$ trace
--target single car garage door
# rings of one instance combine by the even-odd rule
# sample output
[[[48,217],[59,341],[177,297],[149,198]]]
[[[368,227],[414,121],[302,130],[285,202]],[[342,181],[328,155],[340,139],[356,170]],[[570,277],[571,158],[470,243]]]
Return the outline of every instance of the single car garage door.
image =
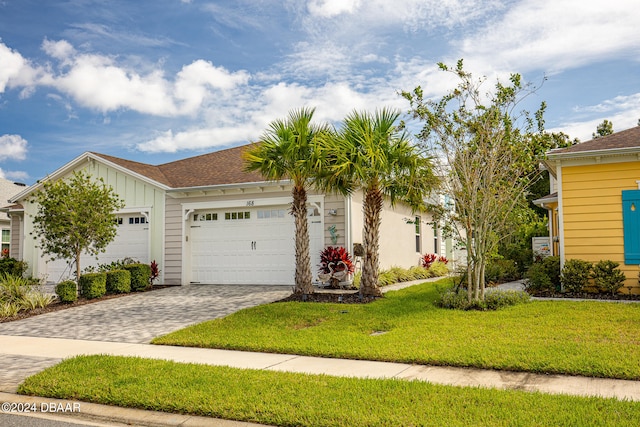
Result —
[[[289,214],[287,205],[270,207],[203,210],[192,214],[190,220],[191,282],[213,284],[262,284],[293,285],[295,272],[295,229],[293,217]],[[322,241],[322,228],[320,214],[316,209],[309,209],[309,217],[310,249],[312,268],[318,264]]]
[[[94,256],[83,254],[81,257],[81,267],[83,270],[87,267],[102,264],[106,264],[126,258],[130,258],[143,263],[149,263],[149,224],[147,219],[143,214],[126,214],[118,215],[118,232],[114,241],[110,243],[105,252],[98,255],[98,259]],[[75,271],[75,265],[67,260],[56,260],[47,263],[47,281],[56,283],[69,278],[73,278]]]

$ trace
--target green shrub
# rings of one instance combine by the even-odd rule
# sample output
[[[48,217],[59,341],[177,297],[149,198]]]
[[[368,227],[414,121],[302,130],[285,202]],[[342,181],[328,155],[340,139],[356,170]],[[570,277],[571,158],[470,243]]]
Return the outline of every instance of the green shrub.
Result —
[[[449,269],[446,263],[438,260],[433,262],[430,266],[428,270],[430,277],[440,277],[449,274]]]
[[[75,282],[68,280],[70,281],[65,281],[58,283],[55,289],[55,292],[59,299],[63,303],[71,303],[76,301],[78,297],[77,292],[77,287]]]
[[[493,289],[486,292],[484,301],[468,301],[468,295],[466,290],[462,289],[457,291],[453,288],[449,288],[441,291],[439,297],[436,301],[436,305],[443,308],[462,310],[497,310],[502,308],[519,304],[525,303],[530,301],[530,297],[526,292],[522,291]]]
[[[17,315],[21,309],[21,307],[19,304],[11,302],[2,302],[4,303],[0,303],[0,318],[7,318],[12,317]]]
[[[540,261],[531,265],[525,274],[525,280],[524,285],[526,291],[532,293],[550,291],[556,290],[544,266]]]
[[[124,269],[129,271],[131,276],[131,291],[140,291],[144,290],[149,286],[150,282],[151,272],[151,268],[148,264],[137,263],[135,264],[128,264],[123,266]]]
[[[594,285],[602,292],[608,292],[613,295],[622,287],[626,277],[624,273],[618,269],[619,263],[609,260],[601,260],[593,266],[592,277],[594,280]]]
[[[85,298],[90,299],[100,298],[106,294],[106,273],[89,273],[80,276],[79,283],[80,294]]]
[[[39,291],[34,289],[26,293],[23,297],[20,302],[21,307],[27,310],[31,310],[48,306],[53,300],[52,296]]]
[[[400,267],[396,266],[392,266],[388,271],[390,273],[394,275],[395,277],[395,282],[405,282],[410,281],[414,279],[407,269]]]
[[[359,271],[354,274],[354,276],[352,286],[353,287],[357,289],[359,289],[361,280],[362,273],[363,272]]]
[[[493,259],[485,266],[485,282],[490,283],[502,283],[516,280],[520,278],[520,274],[515,261],[508,259]]]
[[[440,292],[439,298],[435,301],[436,305],[442,308],[462,310],[467,310],[470,306],[466,290],[461,289],[456,292],[455,290],[451,288]]]
[[[397,278],[395,274],[389,271],[382,271],[379,273],[378,280],[378,286],[382,286],[380,287],[386,286],[397,283]]]
[[[521,291],[511,290],[493,289],[485,293],[485,301],[484,301],[487,310],[498,310],[498,309],[528,302],[530,301],[530,297],[528,293]]]
[[[131,273],[127,270],[122,269],[120,270],[113,270],[106,272],[106,290],[108,294],[129,293],[131,290]]]
[[[576,259],[571,259],[566,261],[561,273],[561,282],[565,291],[573,293],[577,293],[582,292],[588,283],[590,276],[592,267],[592,263],[584,260]]]
[[[421,266],[414,266],[409,269],[409,274],[414,278],[411,280],[418,280],[425,279],[429,278],[429,274],[427,269]]]
[[[14,258],[4,257],[0,257],[0,275],[5,274],[21,277],[23,276],[27,268],[27,264],[23,261],[20,261]]]
[[[127,258],[117,260],[110,263],[106,263],[100,264],[93,266],[89,266],[83,269],[83,274],[90,273],[103,272],[107,272],[115,270],[119,270],[123,269],[125,265],[134,264],[138,263],[138,261],[129,257],[125,257]]]
[[[542,264],[547,274],[550,279],[552,285],[559,291],[561,284],[560,256],[550,256],[542,259]]]

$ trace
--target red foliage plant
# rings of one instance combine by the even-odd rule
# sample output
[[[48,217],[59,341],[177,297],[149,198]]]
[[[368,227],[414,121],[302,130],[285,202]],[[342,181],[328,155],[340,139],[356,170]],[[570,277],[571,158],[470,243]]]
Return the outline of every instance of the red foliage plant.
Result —
[[[354,266],[349,252],[343,247],[336,247],[328,246],[321,252],[320,257],[319,273],[325,273],[325,274],[330,272],[329,264],[333,264],[332,267],[334,271],[341,271],[346,268],[339,263],[341,260],[345,265],[348,272],[353,273],[354,271]]]
[[[428,269],[435,261],[443,262],[445,264],[449,263],[447,258],[443,256],[439,256],[435,254],[425,254],[422,258],[421,262],[423,267]]]
[[[158,278],[160,271],[158,265],[154,259],[150,265],[151,269],[150,281],[152,285],[153,283],[153,281]]]

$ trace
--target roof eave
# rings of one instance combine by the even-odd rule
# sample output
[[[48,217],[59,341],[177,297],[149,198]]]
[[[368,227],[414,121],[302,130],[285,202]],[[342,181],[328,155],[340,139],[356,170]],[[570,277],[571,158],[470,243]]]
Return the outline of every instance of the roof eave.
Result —
[[[263,187],[271,185],[276,186],[288,185],[292,182],[289,180],[280,180],[278,181],[264,181],[248,182],[238,183],[222,184],[199,186],[181,187],[168,189],[166,193],[184,193],[198,191],[232,190],[234,189]]]
[[[547,159],[553,161],[560,160],[584,158],[620,156],[634,154],[640,155],[640,147],[627,147],[623,148],[618,148],[582,151],[574,152],[561,152],[555,153],[551,151],[547,153]]]
[[[98,161],[110,167],[130,175],[136,178],[165,190],[171,188],[163,184],[158,182],[138,173],[103,158],[91,152],[85,152],[54,171],[19,193],[13,196],[9,201],[11,203],[16,203],[21,200],[22,200],[42,187],[45,181],[54,180],[59,178],[83,163],[91,161],[91,160]]]

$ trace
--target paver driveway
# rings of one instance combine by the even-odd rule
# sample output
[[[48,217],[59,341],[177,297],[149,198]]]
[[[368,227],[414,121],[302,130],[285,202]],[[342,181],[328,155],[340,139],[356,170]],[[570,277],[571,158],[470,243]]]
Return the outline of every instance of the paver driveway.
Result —
[[[277,300],[283,298],[291,293],[291,287],[283,286],[196,285],[173,287],[143,293],[135,294],[62,310],[7,323],[0,323],[0,335],[11,335],[138,343],[148,343],[153,338],[195,323],[224,316],[241,309]]]
[[[195,323],[227,315],[241,309],[277,300],[283,298],[291,293],[291,287],[282,286],[191,285],[180,287],[174,287],[121,297],[49,313],[9,323],[0,323],[0,335],[41,337],[133,343],[148,343],[153,338]],[[59,362],[59,359],[44,357],[29,357],[4,354],[0,345],[0,391],[15,392],[19,383],[26,377]]]

